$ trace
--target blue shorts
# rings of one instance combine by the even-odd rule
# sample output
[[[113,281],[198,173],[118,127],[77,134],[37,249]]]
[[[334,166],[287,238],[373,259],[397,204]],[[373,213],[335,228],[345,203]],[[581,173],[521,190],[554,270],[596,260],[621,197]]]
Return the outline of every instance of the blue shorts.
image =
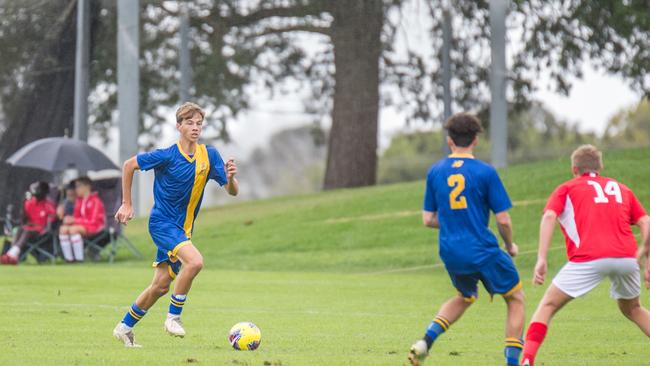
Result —
[[[158,249],[156,255],[156,259],[153,264],[153,268],[162,263],[168,263],[169,274],[174,279],[179,272],[181,267],[181,263],[176,256],[179,249],[186,245],[191,244],[190,240],[186,235],[184,229],[173,223],[150,219],[149,224],[149,232],[154,242]]]
[[[454,286],[468,302],[474,302],[478,296],[478,281],[482,282],[484,287],[490,295],[499,294],[506,297],[518,290],[523,288],[516,268],[510,256],[503,251],[499,251],[499,253],[493,261],[482,266],[478,272],[466,274],[457,274],[448,272]]]

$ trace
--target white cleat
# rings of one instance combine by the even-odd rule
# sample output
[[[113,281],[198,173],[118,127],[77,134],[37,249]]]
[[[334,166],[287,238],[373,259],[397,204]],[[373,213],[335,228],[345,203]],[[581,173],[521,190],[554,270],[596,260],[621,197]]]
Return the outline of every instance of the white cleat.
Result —
[[[183,338],[186,334],[179,316],[172,316],[174,317],[169,317],[165,320],[164,324],[164,328],[170,335]]]
[[[121,322],[116,325],[113,331],[113,336],[122,342],[123,342],[125,347],[132,348],[138,348],[143,347],[136,343],[133,331],[133,329],[125,325],[125,324]]]
[[[426,342],[423,340],[419,340],[414,344],[412,345],[409,353],[408,358],[412,366],[422,366],[423,362],[428,355],[428,348]]]
[[[531,366],[530,360],[529,359],[525,359],[522,363],[521,365],[524,366]]]

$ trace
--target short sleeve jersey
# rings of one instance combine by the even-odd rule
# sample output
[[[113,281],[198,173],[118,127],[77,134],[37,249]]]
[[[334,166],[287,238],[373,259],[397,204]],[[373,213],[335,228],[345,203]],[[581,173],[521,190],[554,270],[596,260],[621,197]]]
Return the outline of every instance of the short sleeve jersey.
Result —
[[[439,238],[439,248],[440,256],[449,271],[457,273],[471,273],[484,264],[489,262],[499,250],[498,240],[488,227],[490,211],[497,213],[505,211],[513,206],[495,168],[469,155],[452,154],[433,165],[427,176],[423,211],[437,212],[440,225]]]
[[[558,220],[566,240],[567,256],[571,262],[583,262],[603,258],[611,257],[615,258],[636,256],[637,244],[630,226],[646,215],[646,211],[629,188],[613,179],[600,176],[594,173],[588,173],[561,184],[553,191],[546,205],[545,210],[553,210],[558,216]]]
[[[156,220],[173,223],[183,228],[188,238],[190,238],[194,222],[198,214],[207,180],[211,179],[222,185],[227,183],[224,163],[218,151],[214,147],[198,144],[194,156],[187,155],[178,143],[164,149],[160,149],[136,155],[139,168],[144,171],[154,169],[155,177],[153,188],[154,198],[154,205],[151,212],[150,221]]]

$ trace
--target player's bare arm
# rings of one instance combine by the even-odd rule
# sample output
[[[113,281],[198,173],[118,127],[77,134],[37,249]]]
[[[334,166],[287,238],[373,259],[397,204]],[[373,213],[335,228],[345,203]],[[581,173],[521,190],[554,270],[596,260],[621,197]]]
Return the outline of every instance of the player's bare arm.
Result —
[[[515,257],[518,253],[518,247],[513,241],[512,222],[509,214],[506,210],[495,214],[496,224],[500,235],[504,242],[505,248],[508,253],[511,257]]]
[[[543,284],[545,279],[545,275],[547,271],[547,255],[556,223],[557,215],[553,210],[546,210],[542,218],[540,225],[540,230],[538,254],[537,262],[534,270],[533,281],[534,284],[539,285]]]
[[[646,288],[650,288],[650,262],[648,259],[648,255],[650,252],[650,216],[646,215],[642,217],[635,223],[639,228],[641,235],[641,246],[639,250],[639,260],[645,260],[644,281],[645,279]]]
[[[422,211],[422,216],[423,224],[428,227],[433,228],[439,228],[439,223],[438,216],[437,212]]]
[[[122,204],[115,215],[115,219],[119,222],[125,225],[134,217],[134,213],[132,205],[132,200],[131,191],[134,175],[136,170],[139,169],[138,163],[135,156],[125,161],[123,165],[123,174],[122,185],[123,199]]]
[[[238,182],[235,176],[237,173],[237,167],[234,158],[229,158],[225,165],[227,177],[227,183],[225,187],[227,191],[230,195],[235,196],[238,194]]]

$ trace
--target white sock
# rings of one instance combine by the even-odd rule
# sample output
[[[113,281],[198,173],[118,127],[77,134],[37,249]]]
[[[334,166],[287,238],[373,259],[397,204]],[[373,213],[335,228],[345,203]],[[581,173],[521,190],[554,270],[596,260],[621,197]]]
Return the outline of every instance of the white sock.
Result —
[[[61,246],[63,256],[66,261],[74,261],[74,257],[72,251],[70,240],[69,236],[65,235],[59,235],[60,246]]]
[[[21,251],[20,248],[16,245],[10,248],[6,254],[14,258],[18,258],[20,254]]]
[[[83,239],[80,234],[74,234],[70,236],[70,240],[72,244],[72,248],[74,253],[74,256],[77,261],[82,261],[84,260],[84,256]]]

